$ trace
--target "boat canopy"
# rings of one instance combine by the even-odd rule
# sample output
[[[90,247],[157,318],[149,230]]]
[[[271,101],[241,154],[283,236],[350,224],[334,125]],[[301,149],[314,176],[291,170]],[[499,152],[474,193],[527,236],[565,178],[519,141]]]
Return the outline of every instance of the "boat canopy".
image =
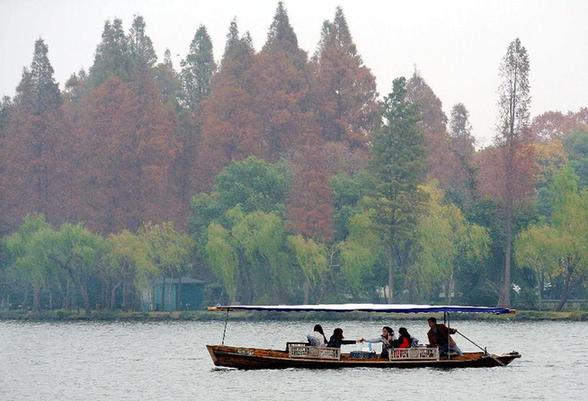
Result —
[[[348,312],[352,311],[373,312],[396,313],[477,313],[502,314],[515,313],[514,309],[498,307],[464,306],[446,305],[424,305],[402,304],[319,304],[315,305],[219,305],[207,308],[212,311],[249,310],[254,311],[307,312],[315,311],[320,312]]]

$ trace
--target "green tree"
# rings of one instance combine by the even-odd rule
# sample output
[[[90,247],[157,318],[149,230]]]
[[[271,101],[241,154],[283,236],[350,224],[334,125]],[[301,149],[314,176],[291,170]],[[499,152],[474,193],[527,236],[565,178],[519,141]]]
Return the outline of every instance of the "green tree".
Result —
[[[230,232],[221,225],[212,222],[208,227],[207,232],[207,241],[204,248],[206,260],[211,267],[214,274],[220,280],[227,295],[229,303],[236,301],[238,297],[240,271],[239,270],[239,257],[237,251],[230,238]]]
[[[563,141],[564,147],[568,155],[570,166],[579,178],[579,185],[583,188],[588,187],[588,132],[576,131],[564,137]]]
[[[155,224],[147,223],[140,228],[138,234],[147,244],[149,258],[163,279],[162,287],[165,291],[165,281],[167,278],[178,279],[178,290],[176,294],[176,305],[180,305],[181,297],[182,277],[187,273],[192,271],[191,257],[194,244],[190,236],[180,232],[175,229],[172,223]],[[171,301],[171,294],[168,294],[168,301]],[[165,300],[165,292],[162,295],[162,300]]]
[[[52,266],[42,263],[38,263],[34,240],[36,233],[51,230],[50,226],[46,221],[44,215],[27,215],[24,220],[23,224],[12,234],[4,239],[4,246],[7,256],[9,273],[15,276],[19,281],[22,280],[28,289],[29,285],[33,290],[33,309],[38,312],[41,307],[41,291],[46,284],[52,272],[50,270]],[[23,304],[27,301],[24,298]]]
[[[129,45],[127,36],[125,35],[121,19],[114,19],[112,23],[106,20],[102,35],[102,39],[96,50],[94,62],[89,71],[89,81],[93,87],[98,86],[112,76],[115,76],[124,81],[130,80],[131,63]]]
[[[450,304],[452,300],[452,295],[455,284],[456,274],[472,265],[482,263],[487,257],[489,252],[490,238],[486,229],[478,225],[467,222],[458,207],[450,203],[443,203],[444,194],[434,185],[425,185],[424,190],[429,196],[425,212],[420,218],[418,231],[419,251],[417,261],[411,268],[411,289],[415,292],[427,296],[421,298],[430,300],[433,296],[431,290],[437,286],[441,286],[444,291],[446,303]]]
[[[306,239],[301,235],[287,236],[287,241],[297,266],[299,267],[305,279],[303,287],[304,297],[304,303],[307,304],[311,301],[311,293],[316,302],[322,292],[321,287],[329,267],[326,248],[321,244],[317,243],[311,239]]]
[[[376,224],[387,247],[386,256],[388,271],[389,303],[394,301],[395,275],[410,266],[410,258],[414,247],[418,221],[426,197],[419,186],[425,178],[425,157],[422,132],[417,129],[417,113],[416,106],[407,100],[406,80],[402,77],[394,80],[392,92],[384,100],[382,112],[383,126],[376,131],[373,140],[372,157],[370,165],[375,184],[373,203],[376,215]]]
[[[450,173],[450,191],[454,192],[457,196],[460,203],[466,206],[470,206],[478,191],[477,178],[477,170],[474,159],[475,153],[475,139],[472,134],[472,127],[469,121],[469,112],[462,103],[455,104],[451,111],[449,126],[450,147],[456,159],[456,166]]]
[[[135,16],[128,37],[128,47],[132,74],[137,75],[146,73],[152,70],[157,60],[151,39],[145,34],[145,22],[142,16]]]
[[[77,288],[81,296],[86,313],[90,313],[91,305],[89,288],[100,267],[103,263],[108,252],[107,242],[101,236],[88,231],[82,223],[74,224],[64,223],[58,230],[48,229],[42,230],[35,235],[33,242],[39,262],[49,265],[53,264],[69,277]]]
[[[159,271],[153,262],[150,257],[149,246],[144,237],[139,236],[124,229],[121,233],[109,235],[108,240],[110,247],[110,253],[107,262],[103,267],[102,272],[105,283],[109,290],[109,297],[107,306],[112,310],[115,305],[117,291],[120,287],[122,298],[122,309],[129,307],[130,292],[139,292],[151,288],[151,279],[159,275]]]
[[[193,212],[192,223],[192,229],[197,237],[201,237],[206,231],[210,223],[214,220],[225,222],[224,216],[227,211],[239,205],[245,213],[259,211],[283,213],[289,180],[287,167],[283,162],[271,164],[252,156],[243,160],[231,162],[217,177],[213,192],[209,193],[202,193],[194,197],[192,201]]]
[[[334,175],[331,179],[331,185],[334,214],[335,240],[340,241],[346,238],[348,234],[347,225],[350,218],[362,210],[359,206],[360,200],[374,191],[373,184],[369,171],[363,170],[352,176],[344,173]]]
[[[186,106],[193,112],[197,111],[201,101],[210,93],[211,83],[212,77],[216,70],[216,64],[214,60],[212,43],[208,34],[205,26],[201,25],[198,29],[190,45],[189,52],[185,59],[181,63],[182,70],[181,77],[184,93],[184,101]]]
[[[345,240],[338,244],[339,256],[341,264],[341,271],[350,290],[355,297],[364,298],[364,294],[371,292],[367,283],[373,282],[373,278],[379,275],[377,273],[378,268],[387,257],[388,248],[382,240],[381,234],[377,229],[376,221],[377,217],[375,210],[364,209],[350,217],[347,223],[347,228],[348,234]]]
[[[295,276],[288,262],[288,256],[285,250],[286,238],[284,230],[283,220],[277,214],[258,211],[246,214],[238,207],[227,212],[227,216],[231,223],[231,235],[240,251],[240,262],[243,282],[250,288],[244,288],[244,295],[246,300],[257,302],[286,301],[295,289],[294,280]]]
[[[520,234],[515,243],[515,256],[519,265],[533,268],[540,275],[546,274],[552,278],[562,280],[563,284],[560,296],[560,301],[556,309],[561,311],[575,286],[587,284],[588,274],[588,192],[578,190],[578,178],[570,167],[566,167],[557,174],[552,185],[553,199],[552,213],[550,221],[546,224],[532,226]]]

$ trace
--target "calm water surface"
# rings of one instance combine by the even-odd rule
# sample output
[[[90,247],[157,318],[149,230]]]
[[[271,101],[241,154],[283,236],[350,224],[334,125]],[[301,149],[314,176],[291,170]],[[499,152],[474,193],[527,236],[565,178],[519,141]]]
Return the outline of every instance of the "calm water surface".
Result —
[[[505,368],[457,369],[453,370],[423,369],[409,370],[359,368],[355,369],[323,370],[242,371],[227,369],[215,369],[205,348],[205,344],[219,343],[222,335],[223,322],[101,323],[25,323],[0,321],[0,400],[302,400],[306,401],[347,400],[526,400],[588,400],[587,322],[490,322],[456,321],[454,325],[464,333],[493,352],[519,351],[523,357]],[[226,343],[233,345],[283,347],[286,341],[301,341],[312,327],[312,322],[229,322]],[[329,332],[335,327],[343,327],[347,339],[378,335],[383,323],[375,322],[341,321],[323,324]],[[426,325],[424,321],[390,321],[395,329],[403,325],[423,343],[426,338]],[[476,349],[457,336],[458,345],[466,351]],[[348,351],[361,347],[353,345],[343,348]]]

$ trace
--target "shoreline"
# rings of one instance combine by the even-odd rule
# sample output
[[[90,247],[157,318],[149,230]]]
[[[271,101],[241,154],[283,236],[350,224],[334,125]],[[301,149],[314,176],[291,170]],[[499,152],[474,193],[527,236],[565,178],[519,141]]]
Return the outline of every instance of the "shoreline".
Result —
[[[148,322],[171,321],[224,321],[226,313],[210,312],[205,310],[165,312],[136,312],[114,311],[93,311],[87,314],[83,311],[67,310],[42,311],[38,313],[20,310],[0,310],[0,321],[59,322],[85,321],[90,322]],[[399,320],[422,320],[425,314],[406,314],[351,312],[340,313],[331,312],[250,312],[235,311],[230,314],[230,321],[264,321],[268,320],[279,321],[317,321],[351,320],[368,321]],[[557,312],[551,311],[521,310],[514,314],[503,315],[456,313],[451,315],[451,320],[510,321],[588,321],[588,311],[567,311]],[[436,316],[443,316],[440,314],[432,314]]]

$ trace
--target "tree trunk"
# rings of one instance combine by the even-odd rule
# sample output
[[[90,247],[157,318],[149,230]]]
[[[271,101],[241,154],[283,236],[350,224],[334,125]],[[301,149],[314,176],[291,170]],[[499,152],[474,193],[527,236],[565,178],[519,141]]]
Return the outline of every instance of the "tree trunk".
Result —
[[[182,292],[182,277],[183,276],[179,275],[178,282],[178,287],[176,293],[176,309],[179,310],[183,310],[183,306],[181,302],[182,298],[181,296]]]
[[[394,301],[394,260],[393,251],[391,250],[389,255],[388,266],[388,285],[389,289],[388,298],[388,303],[393,303]]]
[[[503,284],[499,300],[499,306],[504,307],[510,307],[511,301],[511,264],[512,242],[512,199],[507,200],[506,221],[505,240],[506,242],[505,247],[503,280]]]
[[[164,275],[162,278],[162,282],[161,301],[161,310],[164,311],[165,311],[165,293],[166,279]]]
[[[564,287],[561,294],[560,300],[557,307],[556,306],[556,311],[561,312],[568,299],[572,288],[572,278],[573,266],[568,265],[566,268],[566,275],[564,281]],[[569,260],[563,263],[569,264]]]
[[[21,308],[24,309],[26,309],[28,301],[29,295],[29,286],[26,286],[23,296],[21,304]]]
[[[33,310],[38,313],[41,309],[40,299],[41,297],[41,288],[38,286],[34,286],[33,289]]]
[[[119,287],[120,287],[121,283],[119,282],[111,288],[110,295],[109,308],[112,312],[114,310],[114,306],[116,301],[116,292]]]
[[[86,314],[90,314],[90,303],[88,290],[86,286],[80,285],[80,292],[82,296],[84,304],[84,307]]]
[[[168,302],[170,305],[170,311],[173,310],[175,310],[175,306],[174,308],[171,308],[172,295],[173,283],[174,277],[173,275],[169,278],[171,278],[170,286],[170,290],[168,293]],[[177,290],[176,293],[177,295]]]
[[[127,288],[128,287],[127,284],[126,279],[123,279],[122,284],[122,300],[121,309],[123,310],[127,310],[128,297]]]

